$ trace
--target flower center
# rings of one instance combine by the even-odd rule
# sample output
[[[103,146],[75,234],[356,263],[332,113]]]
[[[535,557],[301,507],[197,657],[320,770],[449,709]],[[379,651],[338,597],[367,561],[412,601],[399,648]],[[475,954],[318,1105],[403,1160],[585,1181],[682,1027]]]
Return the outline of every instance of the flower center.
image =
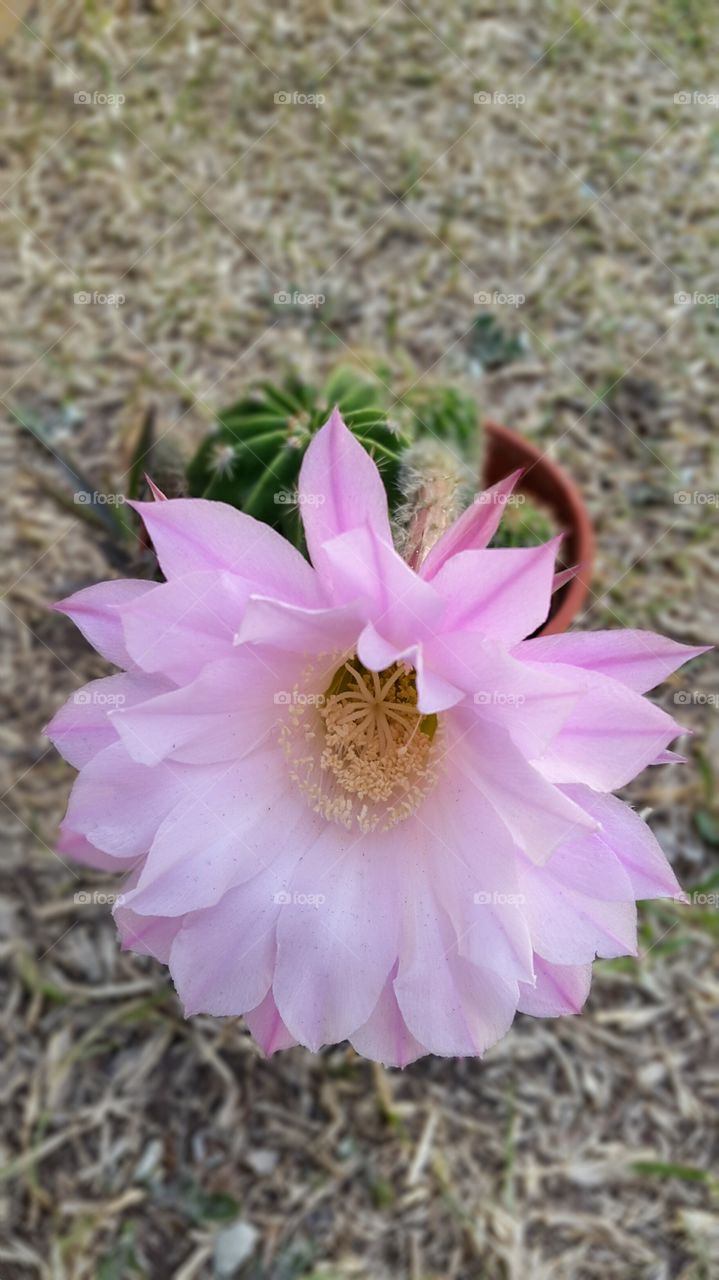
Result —
[[[437,715],[424,715],[418,711],[415,672],[401,661],[380,672],[369,671],[353,656],[337,668],[325,692],[303,702],[299,694],[281,731],[281,740],[292,765],[292,775],[317,812],[350,828],[356,825],[361,831],[386,830],[413,814],[436,780],[436,755]]]

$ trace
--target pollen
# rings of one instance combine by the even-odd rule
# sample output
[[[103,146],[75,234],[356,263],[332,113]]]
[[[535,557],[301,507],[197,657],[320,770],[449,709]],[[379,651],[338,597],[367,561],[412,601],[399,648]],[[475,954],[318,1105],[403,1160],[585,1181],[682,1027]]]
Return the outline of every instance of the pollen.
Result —
[[[298,784],[314,810],[350,829],[357,827],[360,831],[387,830],[412,815],[436,782],[438,762],[437,739],[439,726],[437,715],[424,715],[418,710],[415,671],[401,661],[380,672],[369,671],[354,654],[340,663],[324,692],[313,695],[295,690],[279,737],[290,762],[292,779]]]

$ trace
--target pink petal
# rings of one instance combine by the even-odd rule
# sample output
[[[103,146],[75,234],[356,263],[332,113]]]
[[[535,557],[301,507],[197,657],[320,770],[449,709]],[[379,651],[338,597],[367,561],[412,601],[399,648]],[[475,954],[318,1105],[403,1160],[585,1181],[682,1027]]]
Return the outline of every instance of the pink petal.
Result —
[[[235,638],[235,644],[254,643],[272,646],[290,652],[309,655],[346,650],[354,646],[362,621],[360,613],[354,605],[336,608],[310,609],[255,595],[250,600]]]
[[[111,712],[120,706],[130,707],[167,690],[167,683],[161,678],[139,674],[119,674],[90,682],[71,696],[46,727],[44,731],[67,761],[79,770],[106,747],[117,740],[117,734],[112,722]]]
[[[634,901],[606,901],[580,892],[566,883],[563,874],[565,867],[556,866],[552,858],[545,867],[536,867],[527,862],[520,866],[520,882],[526,897],[525,911],[534,949],[544,959],[559,965],[581,965],[591,963],[597,955],[606,958],[637,954],[636,939],[636,909]]]
[[[571,798],[601,823],[601,830],[588,838],[599,852],[610,851],[621,865],[630,883],[631,895],[637,899],[662,897],[683,898],[682,891],[673,871],[650,828],[631,807],[613,796],[600,795],[585,786],[571,786],[564,789]],[[601,860],[597,855],[597,865],[601,868]]]
[[[583,828],[595,829],[596,822],[557,788],[548,783],[513,744],[506,730],[481,720],[473,710],[460,709],[451,713],[464,736],[458,742],[452,756],[453,768],[459,768],[490,803],[518,845],[533,862],[544,863],[559,843]]]
[[[368,1059],[381,1062],[386,1066],[403,1068],[427,1053],[427,1049],[415,1039],[407,1027],[398,1006],[393,984],[394,971],[384,986],[375,1008],[367,1021],[351,1035],[350,1040],[356,1051]]]
[[[512,492],[523,472],[519,469],[475,497],[471,505],[442,536],[431,549],[418,570],[424,580],[430,580],[451,557],[461,552],[486,548],[497,530],[505,510],[506,499]]]
[[[193,572],[156,586],[152,592],[123,612],[123,624],[128,651],[137,665],[148,672],[161,672],[177,683],[185,683],[193,679],[207,662],[231,656],[235,635],[250,595],[250,586],[240,578],[222,571]]]
[[[535,964],[536,972],[536,983],[534,987],[521,983],[518,1011],[538,1017],[553,1017],[580,1013],[589,993],[592,973],[592,964],[569,966],[553,965],[537,956]]]
[[[209,769],[208,781],[201,782],[174,807],[157,831],[136,887],[126,895],[126,903],[142,915],[178,915],[216,904],[230,888],[249,880],[278,859],[288,857],[295,843],[304,848],[324,828],[321,819],[311,811],[289,780],[284,759],[277,745],[260,749],[227,769]]]
[[[84,835],[95,846],[119,858],[135,858],[147,852],[161,823],[167,815],[188,793],[207,785],[206,779],[212,776],[212,770],[178,764],[170,766],[161,764],[149,769],[130,760],[123,745],[118,742],[103,749],[80,773],[71,792],[66,821],[68,828]]]
[[[317,566],[322,545],[336,536],[366,523],[370,524],[379,538],[391,546],[392,541],[385,489],[377,467],[369,454],[344,424],[339,411],[335,407],[328,421],[311,442],[305,454],[299,477],[299,495],[306,540],[312,562]]]
[[[546,618],[550,608],[555,557],[561,536],[539,546],[530,548],[502,548],[461,552],[446,562],[433,579],[433,585],[445,600],[447,607],[441,623],[443,632],[468,629],[482,632],[508,645],[515,644],[536,629]]]
[[[84,836],[74,831],[64,822],[60,828],[59,834],[56,844],[57,853],[78,862],[98,869],[116,872],[126,870],[126,865],[119,859],[93,846]]]
[[[234,648],[229,657],[208,663],[194,681],[182,688],[165,692],[136,706],[118,709],[111,717],[111,724],[124,742],[129,755],[139,763],[153,765],[168,757],[185,763],[202,764],[237,760],[258,745],[264,736],[277,728],[285,697],[289,699],[297,674],[297,663],[274,650],[264,651],[258,647],[246,645]]]
[[[126,648],[122,624],[122,613],[127,606],[153,590],[156,584],[141,580],[113,580],[84,588],[52,607],[70,617],[87,640],[100,654],[115,665],[124,668],[134,667],[134,663]]]
[[[322,546],[320,573],[335,605],[360,604],[363,614],[386,639],[401,645],[410,644],[432,634],[443,612],[443,601],[433,587],[423,581],[406,563],[392,546],[383,541],[368,524],[339,536]]]
[[[651,632],[639,630],[574,632],[531,639],[522,643],[515,652],[517,657],[535,662],[560,663],[604,673],[631,689],[644,693],[658,684],[685,662],[708,651],[712,646],[688,646]]]
[[[436,638],[426,646],[427,665],[458,687],[470,693],[478,716],[507,729],[516,745],[531,758],[541,754],[558,733],[582,691],[582,682],[568,679],[565,673],[559,676],[541,664],[521,662],[484,636],[468,632],[458,632]]]
[[[158,502],[136,502],[130,503],[140,514],[152,540],[163,572],[168,579],[184,576],[194,571],[223,570],[264,586],[268,593],[311,606],[317,599],[316,578],[310,565],[292,545],[268,525],[221,502],[199,499],[179,498]]]
[[[684,730],[661,709],[614,679],[596,672],[586,672],[583,678],[586,682],[585,692],[577,701],[558,735],[536,764],[546,778],[555,783],[584,783],[600,791],[611,791],[627,784]],[[580,669],[557,663],[552,668],[569,679],[578,675]]]
[[[268,1057],[277,1051],[293,1047],[297,1042],[283,1023],[270,989],[263,1000],[256,1008],[245,1013],[245,1021],[254,1038]]]
[[[284,1022],[300,1042],[312,1049],[347,1038],[369,1019],[397,957],[397,910],[398,890],[393,852],[394,838],[358,835],[330,823],[315,844],[305,853],[288,887],[291,901],[283,907],[277,930],[278,954],[273,990],[275,999]]]
[[[427,865],[437,897],[453,926],[455,936],[449,954],[459,954],[480,967],[490,968],[510,982],[515,978],[530,982],[533,977],[533,955],[529,932],[526,926],[516,868],[516,850],[506,828],[489,804],[460,773],[444,780],[430,795],[415,818],[427,831]]]
[[[517,987],[489,969],[481,969],[456,954],[453,933],[448,920],[436,902],[426,873],[419,862],[409,863],[405,860],[403,870],[405,895],[399,966],[394,986],[397,1001],[404,1020],[411,1033],[429,1052],[444,1056],[480,1055],[508,1030],[516,1011]]]
[[[164,964],[169,964],[172,945],[182,924],[182,918],[147,917],[139,915],[123,905],[116,905],[113,912],[123,950],[131,951],[137,954],[151,956]]]
[[[170,970],[187,1017],[200,1012],[221,1016],[236,1016],[256,1008],[263,1000],[271,985],[275,959],[275,931],[280,906],[277,901],[277,876],[270,868],[224,895],[220,901],[208,909],[187,915],[171,947]]]

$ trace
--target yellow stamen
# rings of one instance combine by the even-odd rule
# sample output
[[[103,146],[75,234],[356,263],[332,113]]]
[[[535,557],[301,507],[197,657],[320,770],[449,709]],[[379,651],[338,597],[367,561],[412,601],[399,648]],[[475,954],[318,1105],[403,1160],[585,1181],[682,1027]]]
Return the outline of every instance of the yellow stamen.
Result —
[[[367,670],[354,655],[338,665],[325,693],[291,707],[288,720],[282,727],[280,738],[291,765],[291,775],[317,812],[350,828],[356,825],[361,831],[386,830],[413,814],[436,781],[437,772],[436,734],[438,727],[437,715],[424,715],[418,710],[415,671],[401,661],[378,673]]]

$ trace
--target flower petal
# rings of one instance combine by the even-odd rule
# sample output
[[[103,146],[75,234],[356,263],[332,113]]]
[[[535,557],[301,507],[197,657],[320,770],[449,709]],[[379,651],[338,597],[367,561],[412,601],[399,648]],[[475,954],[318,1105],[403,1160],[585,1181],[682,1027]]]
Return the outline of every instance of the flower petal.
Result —
[[[645,698],[608,676],[588,671],[580,676],[580,669],[557,663],[552,668],[569,679],[580,677],[585,682],[585,691],[575,704],[560,731],[547,750],[534,762],[545,778],[556,783],[584,783],[600,791],[612,791],[627,784],[684,730],[665,712]]]
[[[369,1019],[397,957],[397,896],[396,861],[391,854],[394,842],[387,837],[361,836],[330,823],[301,860],[288,888],[290,900],[284,907],[277,927],[278,955],[273,989],[277,1006],[286,1025],[299,1041],[312,1049],[347,1038]]]
[[[201,499],[180,498],[157,502],[134,502],[130,504],[141,516],[151,538],[163,572],[167,579],[182,577],[194,571],[223,570],[263,586],[271,594],[310,606],[317,601],[316,577],[310,565],[290,543],[267,524],[220,502]]]
[[[111,716],[111,724],[124,742],[129,755],[139,763],[153,765],[168,757],[185,763],[202,764],[237,760],[254,748],[277,724],[284,702],[289,700],[296,677],[296,660],[274,650],[267,651],[257,646],[245,645],[234,648],[230,656],[207,664],[194,681],[180,689],[172,689],[133,707],[121,707]]]
[[[421,579],[392,547],[383,541],[368,524],[339,536],[323,545],[321,558],[320,573],[335,605],[345,605],[356,602],[361,608],[363,614],[387,640],[400,645],[407,645],[432,635],[444,609],[444,602],[432,586]]]
[[[281,907],[277,900],[277,873],[270,867],[239,887],[229,891],[213,907],[187,915],[173,943],[169,962],[170,970],[187,1017],[200,1012],[221,1016],[236,1016],[256,1008],[264,999],[271,986],[275,960],[275,930]]]
[[[506,499],[512,492],[523,472],[520,468],[476,496],[470,506],[438,540],[426,556],[419,569],[420,576],[426,580],[431,580],[448,559],[461,552],[486,548],[497,530],[505,510]]]
[[[178,915],[216,904],[229,889],[251,879],[298,843],[304,848],[324,826],[295,790],[290,790],[280,749],[275,746],[261,748],[223,772],[211,769],[207,779],[185,795],[158,828],[135,888],[125,895],[127,904],[142,915]]]
[[[252,588],[242,579],[222,571],[210,570],[190,573],[165,583],[156,584],[152,592],[123,611],[123,623],[128,652],[139,667],[150,672],[162,672],[175,682],[183,684],[193,679],[208,662],[231,655],[235,634],[243,616]]]
[[[599,630],[538,637],[523,642],[514,653],[518,658],[550,664],[561,663],[602,673],[609,676],[631,689],[643,693],[653,688],[687,661],[710,650],[712,646],[688,646],[649,631],[637,630]]]
[[[368,453],[344,423],[336,407],[327,422],[315,436],[306,451],[300,473],[298,490],[306,540],[312,562],[317,568],[322,545],[340,534],[368,522],[379,538],[390,545],[392,541],[385,488],[376,465]]]
[[[561,536],[541,545],[529,548],[501,548],[461,552],[446,562],[432,580],[433,585],[446,602],[446,612],[441,621],[442,631],[478,630],[498,641],[510,645],[522,640],[545,621],[550,609],[555,559]]]
[[[573,785],[563,788],[566,794],[601,824],[601,829],[587,838],[594,848],[598,867],[601,867],[600,853],[609,849],[621,865],[630,883],[632,896],[638,899],[662,897],[683,898],[682,890],[668,861],[650,828],[631,807],[614,796],[598,794],[586,786]]]
[[[122,613],[127,606],[154,590],[156,583],[141,580],[112,580],[84,588],[64,600],[53,605],[54,609],[70,617],[87,640],[100,654],[113,664],[122,668],[130,668],[135,665],[126,647],[122,623]]]
[[[82,771],[76,780],[69,801],[66,822],[68,828],[86,837],[93,845],[119,858],[135,858],[147,852],[161,823],[170,811],[188,794],[201,789],[212,775],[211,767],[195,767],[179,764],[168,765],[163,763],[151,768],[136,763],[129,758],[123,744],[116,742],[102,750]]]
[[[432,1053],[442,1056],[480,1055],[507,1031],[515,1015],[518,987],[489,969],[483,970],[456,954],[454,936],[449,921],[437,903],[421,861],[403,862],[403,886],[406,894],[402,925],[399,965],[394,987],[400,1011],[412,1035]]]
[[[592,973],[592,964],[570,966],[554,965],[537,956],[535,961],[536,985],[519,984],[520,994],[518,1008],[520,1012],[538,1017],[553,1017],[580,1013],[589,993]]]
[[[531,758],[541,754],[558,733],[582,692],[582,681],[568,678],[565,672],[559,675],[539,663],[521,662],[495,643],[478,633],[458,632],[438,637],[426,646],[426,664],[454,685],[470,693],[478,715],[507,729],[516,745]]]
[[[298,1043],[283,1023],[270,989],[263,1000],[256,1008],[245,1013],[245,1021],[252,1035],[268,1058],[277,1051],[289,1048]]]
[[[473,709],[458,708],[451,713],[464,736],[457,744],[452,766],[461,769],[484,797],[490,802],[517,844],[533,862],[544,863],[559,843],[583,828],[593,829],[598,825],[584,810],[574,803],[558,788],[547,783],[540,772],[529,763],[513,743],[506,730],[482,720]]]
[[[428,1052],[411,1033],[405,1023],[397,1002],[393,984],[394,971],[386,982],[375,1008],[367,1021],[351,1035],[350,1040],[356,1051],[367,1058],[381,1062],[386,1066],[403,1068]]]
[[[115,675],[92,681],[71,695],[46,727],[44,731],[65,759],[77,769],[82,768],[104,748],[117,741],[117,734],[110,713],[119,706],[130,707],[146,699],[155,697],[168,689],[168,683],[160,677],[132,673]]]

